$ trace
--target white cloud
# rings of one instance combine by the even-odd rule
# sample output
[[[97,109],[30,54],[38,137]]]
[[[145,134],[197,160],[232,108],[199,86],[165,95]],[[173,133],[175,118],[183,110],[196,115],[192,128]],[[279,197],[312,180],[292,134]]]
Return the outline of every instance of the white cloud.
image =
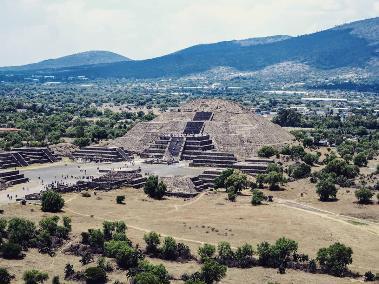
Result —
[[[377,0],[204,0],[52,0],[0,0],[0,66],[22,64],[81,51],[98,49],[111,50],[136,59],[149,58],[168,53],[194,44],[277,34],[287,34],[294,35],[313,32],[346,22],[379,15],[379,5]]]

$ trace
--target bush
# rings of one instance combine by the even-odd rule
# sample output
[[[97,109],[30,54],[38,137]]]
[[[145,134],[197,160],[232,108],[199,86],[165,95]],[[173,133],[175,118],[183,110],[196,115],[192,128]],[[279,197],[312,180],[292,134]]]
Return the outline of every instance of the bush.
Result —
[[[116,197],[116,203],[119,204],[124,204],[125,199],[125,195],[120,195]]]
[[[366,188],[362,188],[360,189],[355,191],[355,195],[358,200],[359,203],[364,204],[368,204],[370,203],[372,198],[374,195],[374,194],[370,189]]]
[[[367,162],[368,163],[366,155],[364,153],[360,153],[356,155],[353,159],[354,166],[355,165],[360,167],[364,167],[367,166]]]
[[[258,151],[258,156],[261,157],[269,158],[275,156],[278,152],[274,147],[270,146],[262,146]]]
[[[215,180],[214,182],[216,190],[218,188],[226,188],[225,181],[229,176],[233,174],[234,171],[235,170],[230,168],[223,171],[222,172]]]
[[[90,267],[85,270],[85,279],[87,284],[97,284],[106,283],[107,279],[106,273],[102,268],[95,266],[97,267]]]
[[[144,192],[149,196],[152,198],[157,199],[162,199],[165,194],[167,190],[167,188],[163,181],[158,182],[158,177],[156,176],[149,176],[145,184],[144,188]]]
[[[103,232],[99,229],[89,229],[88,232],[88,245],[90,245],[90,247],[96,249],[103,250],[104,244],[104,236]],[[83,237],[83,234],[82,235]]]
[[[138,283],[145,283],[149,284],[152,283],[165,284],[169,284],[170,282],[169,278],[170,278],[168,273],[166,269],[162,264],[156,265],[151,264],[147,261],[140,261],[139,265],[138,266],[138,270],[141,272],[136,276],[136,280],[142,281],[142,279],[153,279],[154,281],[158,280],[158,282],[135,282]],[[146,277],[139,277],[137,276],[141,274],[145,274]]]
[[[23,275],[23,280],[24,280],[26,284],[33,284],[42,283],[48,279],[48,274],[46,273],[41,272],[37,270],[28,270],[30,271],[26,271]]]
[[[0,268],[0,283],[3,284],[7,284],[11,283],[12,278],[13,278],[5,268]]]
[[[252,195],[251,204],[255,206],[258,205],[262,204],[262,201],[265,200],[265,196],[263,192],[259,190],[254,190],[252,193]]]
[[[106,242],[104,252],[105,250],[105,255],[109,257],[115,258],[117,263],[121,268],[128,269],[132,269],[137,267],[138,265],[139,260],[143,259],[143,255],[137,250],[131,247],[128,241],[117,241],[111,240],[113,241]]]
[[[83,192],[81,192],[81,196],[84,197],[89,198],[87,197],[91,197],[91,194],[89,192],[85,191]]]
[[[347,265],[352,263],[352,256],[353,252],[351,248],[344,245],[340,243],[336,243],[326,248],[322,248],[318,251],[317,255],[317,259],[320,264],[322,269],[326,272],[336,276],[343,276],[347,270]]]
[[[269,172],[265,177],[265,183],[269,184],[269,189],[275,191],[273,190],[278,190],[280,189],[278,183],[282,183],[284,181],[283,174],[275,172]]]
[[[165,237],[161,251],[164,258],[170,260],[174,260],[178,257],[177,252],[177,245],[175,239],[171,237]]]
[[[155,254],[159,252],[158,246],[160,245],[160,235],[157,233],[153,231],[152,232],[146,233],[144,236],[144,240],[147,245],[146,248],[146,252],[148,253]]]
[[[216,248],[214,245],[208,244],[204,244],[204,245],[199,247],[198,249],[198,253],[200,257],[201,262],[205,262],[207,260],[211,258],[213,258],[214,254],[215,254]]]
[[[54,276],[52,280],[52,284],[60,284],[59,276]]]
[[[226,242],[220,242],[218,245],[217,249],[218,251],[218,259],[222,264],[226,264],[226,265],[233,262],[234,260],[234,253],[232,249],[231,248],[230,243]]]
[[[248,244],[245,244],[240,247],[238,247],[236,252],[235,255],[235,259],[238,267],[245,268],[250,267],[253,263],[253,254],[254,252],[252,246]]]
[[[138,273],[134,278],[134,279],[133,283],[136,284],[161,284],[161,283],[158,277],[152,273],[150,272],[140,272],[142,273]]]
[[[47,212],[58,212],[63,208],[64,204],[64,200],[60,194],[56,192],[51,191],[47,191],[42,194],[42,211]]]
[[[231,187],[227,189],[228,200],[232,202],[235,202],[237,197],[237,194],[235,189],[233,188],[235,187]]]
[[[267,242],[263,242],[257,245],[257,251],[259,259],[259,263],[263,266],[273,267],[277,268],[281,266],[285,267],[287,262],[289,261],[292,256],[296,253],[298,246],[297,242],[283,237],[283,238],[278,239],[274,245],[271,245]]]
[[[296,163],[298,164],[291,165],[289,166],[288,171],[289,176],[294,178],[295,179],[301,179],[309,176],[311,172],[311,168],[309,165],[302,163]]]
[[[219,282],[223,277],[225,277],[227,269],[226,266],[224,266],[213,260],[207,260],[203,265],[201,268],[201,279],[198,280],[203,280],[206,284],[211,284],[215,282]]]
[[[376,276],[370,271],[366,271],[368,272],[365,272],[364,277],[364,281],[365,281],[369,282],[374,281],[376,280]]]
[[[232,174],[228,176],[225,180],[225,186],[227,189],[232,188],[233,188],[236,193],[240,191],[246,187],[247,183],[247,176],[241,172],[237,170],[234,170]]]
[[[335,199],[338,191],[334,183],[331,178],[327,178],[319,181],[316,186],[316,191],[319,196],[321,201],[327,201],[331,199]]]
[[[20,258],[22,249],[20,245],[10,242],[6,243],[4,243],[1,247],[1,251],[4,259],[16,259]]]
[[[35,237],[36,233],[36,229],[34,223],[28,220],[21,218],[17,218],[17,217],[9,220],[8,225],[8,238],[10,242],[19,244],[23,247],[25,248],[29,246],[31,242],[31,240]]]

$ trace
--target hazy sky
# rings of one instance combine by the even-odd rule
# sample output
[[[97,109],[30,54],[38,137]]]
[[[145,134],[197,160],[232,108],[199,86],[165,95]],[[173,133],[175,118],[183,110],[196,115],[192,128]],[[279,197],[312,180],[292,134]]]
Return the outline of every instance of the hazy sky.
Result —
[[[120,53],[133,59],[144,59],[166,54],[196,44],[279,34],[295,35],[313,32],[343,23],[366,18],[379,16],[379,0],[0,0],[0,66],[23,64],[88,50],[108,50]]]

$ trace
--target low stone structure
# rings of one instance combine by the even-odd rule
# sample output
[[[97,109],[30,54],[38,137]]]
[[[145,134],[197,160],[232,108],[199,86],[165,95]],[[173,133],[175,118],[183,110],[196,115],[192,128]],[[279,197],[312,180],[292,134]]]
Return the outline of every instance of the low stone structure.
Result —
[[[50,163],[58,161],[59,157],[50,149],[46,147],[40,147],[36,148],[32,147],[24,147],[20,148],[13,148],[12,151],[8,151],[0,152],[0,168],[21,167],[27,166],[31,164],[38,163]]]
[[[102,162],[113,162],[128,161],[133,159],[133,156],[122,148],[118,147],[109,147],[91,146],[87,146],[89,147],[84,147],[72,153],[72,157],[75,159],[80,159],[85,161]]]
[[[0,190],[3,190],[9,187],[10,186],[18,184],[27,183],[29,180],[29,178],[27,178],[17,170],[13,170],[15,171],[8,171],[0,172]]]

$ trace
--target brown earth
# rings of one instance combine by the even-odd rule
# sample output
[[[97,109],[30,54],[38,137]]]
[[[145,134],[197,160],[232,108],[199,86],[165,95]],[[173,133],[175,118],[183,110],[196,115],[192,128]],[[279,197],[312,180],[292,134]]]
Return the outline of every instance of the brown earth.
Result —
[[[363,273],[369,270],[378,273],[379,249],[379,224],[362,220],[352,219],[334,214],[286,204],[282,199],[291,198],[290,194],[296,195],[297,186],[291,185],[294,189],[278,193],[273,203],[255,207],[250,205],[250,197],[248,193],[237,198],[237,202],[233,203],[226,200],[225,193],[204,193],[196,198],[189,200],[170,198],[160,201],[150,200],[142,191],[128,188],[110,192],[101,192],[88,198],[83,197],[79,194],[71,194],[65,195],[66,204],[63,212],[58,214],[70,216],[73,222],[72,242],[80,240],[80,233],[90,228],[100,227],[103,220],[124,220],[128,226],[127,236],[136,244],[143,245],[143,233],[152,230],[157,231],[163,236],[169,235],[189,245],[192,252],[196,253],[198,246],[205,242],[215,244],[221,241],[228,241],[235,247],[247,242],[253,245],[263,241],[273,242],[283,236],[299,241],[299,251],[309,254],[313,259],[318,249],[338,241],[352,247],[354,254],[351,269]],[[275,270],[255,267],[250,269],[228,269],[226,278],[220,283],[267,283],[271,282],[286,283],[347,283],[358,281],[353,279],[341,279],[325,275],[317,275],[290,270],[284,275],[277,274]],[[67,262],[73,263],[76,269],[83,269],[77,257],[63,255],[60,251],[54,258],[40,254],[34,250],[30,250],[24,259],[12,261],[2,259],[1,264],[17,276],[16,283],[20,281],[23,270],[34,268],[48,272],[50,276],[59,275],[63,281],[63,269]],[[41,212],[38,205],[27,205],[11,204],[3,206],[5,217],[21,216],[37,222],[44,216],[52,215]],[[184,272],[190,273],[200,269],[196,261],[183,264],[158,260],[152,262],[165,264],[170,274],[178,278]],[[116,271],[110,274],[110,280],[127,281],[124,271]],[[116,205],[115,197],[121,194],[126,194],[126,205]],[[316,206],[337,206],[343,202],[322,204],[315,199]],[[361,209],[368,214],[372,214],[370,207]],[[353,209],[355,204],[350,204]],[[335,210],[327,207],[330,211]]]

